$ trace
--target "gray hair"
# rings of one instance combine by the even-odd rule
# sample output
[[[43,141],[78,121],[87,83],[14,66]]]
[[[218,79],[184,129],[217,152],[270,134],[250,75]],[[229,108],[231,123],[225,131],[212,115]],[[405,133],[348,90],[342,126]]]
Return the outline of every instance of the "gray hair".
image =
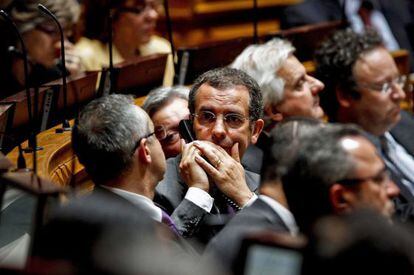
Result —
[[[69,26],[78,20],[80,13],[80,7],[78,1],[74,0],[23,0],[5,1],[1,0],[0,3],[3,8],[9,13],[21,33],[24,33],[33,29],[39,24],[49,20],[45,15],[41,14],[38,9],[38,4],[42,4],[53,13],[54,13],[63,27]]]
[[[75,126],[72,133],[72,144],[74,151],[88,173],[97,184],[101,184],[108,180],[115,179],[128,171],[131,166],[133,151],[139,138],[144,136],[149,133],[149,119],[145,112],[133,103],[132,97],[114,94],[108,96],[102,97],[91,102],[83,109]]]
[[[265,141],[268,142],[264,147],[264,156],[262,169],[260,174],[262,182],[270,181],[271,182],[282,177],[287,171],[290,164],[294,159],[297,149],[297,145],[301,143],[301,138],[310,134],[312,131],[317,132],[320,128],[325,126],[325,124],[319,120],[307,117],[290,117],[277,124],[275,128],[269,133],[269,139]]]
[[[143,110],[144,110],[148,113],[150,117],[161,108],[174,99],[177,98],[183,99],[188,101],[189,92],[189,88],[182,86],[177,85],[172,87],[161,87],[154,89],[149,93],[144,102],[142,106]]]
[[[275,38],[262,45],[252,45],[246,48],[235,60],[230,66],[230,67],[242,70],[255,79],[260,86],[263,96],[264,106],[277,104],[284,98],[284,87],[285,83],[283,79],[276,74],[276,73],[287,59],[295,50],[291,43],[285,40]]]
[[[331,124],[314,131],[302,138],[300,144],[298,144],[295,158],[288,170],[286,174],[282,176],[282,180],[287,200],[290,208],[302,230],[307,231],[315,220],[325,215],[332,214],[332,206],[329,197],[330,189],[335,182],[353,177],[355,170],[354,158],[347,153],[340,143],[343,138],[353,136],[365,136],[364,132],[357,126],[349,125],[333,125]]]

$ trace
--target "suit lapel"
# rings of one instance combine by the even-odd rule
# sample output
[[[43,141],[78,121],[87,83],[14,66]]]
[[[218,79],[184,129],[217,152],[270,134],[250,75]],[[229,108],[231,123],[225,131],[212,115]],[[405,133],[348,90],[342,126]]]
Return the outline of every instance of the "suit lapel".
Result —
[[[392,135],[397,141],[400,144],[405,148],[410,155],[414,156],[414,120],[410,115],[405,112],[401,112],[401,119],[399,123],[390,131]]]

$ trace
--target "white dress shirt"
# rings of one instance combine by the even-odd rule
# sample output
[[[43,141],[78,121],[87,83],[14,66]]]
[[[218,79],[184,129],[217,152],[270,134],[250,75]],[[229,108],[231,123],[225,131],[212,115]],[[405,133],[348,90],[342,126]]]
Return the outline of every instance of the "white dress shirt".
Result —
[[[199,207],[210,213],[211,210],[213,206],[214,200],[209,193],[199,188],[194,187],[190,187],[187,191],[185,198],[195,204]],[[246,204],[242,206],[242,208],[250,206],[257,198],[257,196],[254,192],[252,196]]]
[[[381,11],[374,9],[371,14],[370,19],[373,28],[380,34],[382,38],[386,48],[391,51],[396,50],[400,48],[398,43],[393,34],[386,19]],[[346,3],[345,10],[346,16],[353,30],[358,33],[363,33],[365,27],[363,22],[361,18],[358,13],[361,5],[361,0],[347,0]]]

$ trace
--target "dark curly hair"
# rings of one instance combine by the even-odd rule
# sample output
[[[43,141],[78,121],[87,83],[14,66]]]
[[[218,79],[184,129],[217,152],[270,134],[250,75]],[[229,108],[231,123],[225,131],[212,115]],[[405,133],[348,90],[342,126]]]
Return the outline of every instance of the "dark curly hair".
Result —
[[[378,33],[371,29],[362,34],[357,33],[348,28],[348,29],[337,31],[325,41],[321,45],[315,52],[316,70],[316,75],[325,85],[325,92],[321,94],[321,105],[328,116],[330,120],[335,120],[336,113],[339,106],[336,97],[336,88],[342,88],[355,98],[361,96],[353,88],[355,84],[352,72],[354,65],[362,53],[369,51],[377,47],[382,46],[382,39]]]

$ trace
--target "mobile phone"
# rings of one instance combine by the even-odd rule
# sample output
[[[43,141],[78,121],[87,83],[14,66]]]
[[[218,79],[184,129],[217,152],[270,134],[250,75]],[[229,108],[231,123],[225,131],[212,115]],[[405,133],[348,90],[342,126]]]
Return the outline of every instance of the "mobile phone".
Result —
[[[187,119],[183,120],[182,119],[179,123],[179,130],[180,136],[187,142],[185,143],[189,143],[195,140],[195,136],[193,132],[191,120]]]

